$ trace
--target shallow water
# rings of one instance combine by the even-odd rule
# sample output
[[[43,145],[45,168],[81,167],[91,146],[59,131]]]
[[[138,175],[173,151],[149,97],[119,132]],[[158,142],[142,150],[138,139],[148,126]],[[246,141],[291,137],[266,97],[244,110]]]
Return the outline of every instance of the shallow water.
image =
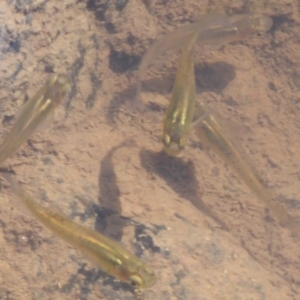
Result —
[[[162,153],[162,122],[154,123],[130,111],[127,105],[135,94],[137,66],[142,55],[156,37],[196,20],[199,16],[209,13],[236,13],[259,12],[273,17],[274,25],[268,33],[212,50],[196,48],[195,62],[198,94],[225,120],[247,130],[236,129],[235,133],[268,186],[294,218],[300,215],[299,188],[299,93],[299,14],[297,1],[248,2],[208,1],[186,0],[182,2],[151,1],[151,9],[140,0],[120,1],[34,1],[6,1],[0,4],[1,29],[0,34],[0,116],[2,121],[1,138],[10,130],[19,107],[38,90],[50,73],[70,73],[73,81],[73,88],[56,115],[50,130],[35,133],[3,167],[12,169],[25,188],[43,204],[57,207],[75,221],[121,241],[123,245],[149,263],[157,271],[158,283],[145,294],[145,299],[202,299],[297,299],[300,292],[300,244],[274,220],[272,216],[230,168],[192,134],[188,145],[180,158],[171,158]],[[0,214],[0,283],[0,299],[134,299],[132,288],[99,271],[77,251],[46,230],[35,220],[11,204],[9,186],[1,180],[2,204]],[[144,75],[141,97],[161,120],[174,82],[178,54],[161,57]]]

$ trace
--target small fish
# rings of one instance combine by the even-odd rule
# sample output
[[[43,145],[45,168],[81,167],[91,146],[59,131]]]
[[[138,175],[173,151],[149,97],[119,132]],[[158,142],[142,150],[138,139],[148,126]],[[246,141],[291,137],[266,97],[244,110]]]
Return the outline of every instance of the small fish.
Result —
[[[138,80],[137,87],[136,96],[134,100],[134,107],[138,107],[139,103],[138,98],[141,91],[141,79],[142,75],[146,70],[152,61],[161,55],[170,51],[174,51],[178,50],[190,40],[191,36],[196,32],[198,32],[198,40],[202,46],[218,47],[223,44],[243,39],[248,37],[252,34],[264,32],[269,30],[273,23],[271,18],[262,14],[254,13],[252,14],[242,14],[229,17],[221,15],[210,15],[204,16],[198,21],[189,25],[181,27],[157,40],[148,50],[143,57],[139,67],[137,76]]]
[[[46,208],[33,200],[9,174],[2,174],[10,184],[13,191],[21,202],[44,226],[71,245],[78,249],[94,262],[102,270],[115,277],[134,286],[137,292],[151,287],[156,283],[157,279],[155,274],[151,267],[143,261],[125,249],[118,243],[98,232],[78,224],[70,220],[62,213],[52,208]]]
[[[66,93],[70,90],[71,86],[70,79],[65,75],[52,75],[45,84],[24,106],[11,131],[8,133],[0,147],[0,165],[9,157],[14,154],[21,145],[23,143],[28,139],[31,134],[47,121],[59,104],[60,104]]]
[[[203,100],[198,102],[195,108],[196,91],[192,55],[192,48],[196,35],[194,34],[183,50],[181,55],[175,84],[170,105],[167,112],[167,116],[165,122],[163,143],[165,151],[171,155],[178,155],[183,149],[188,139],[189,132],[192,127],[202,142],[207,145],[212,149],[226,162],[232,167],[243,181],[251,190],[270,210],[278,220],[281,225],[289,229],[294,236],[300,239],[300,224],[289,215],[284,206],[280,204],[276,198],[267,187],[258,172],[252,165],[249,158],[231,134],[222,121],[218,119],[216,115],[211,112]],[[222,33],[219,40],[214,40],[217,42],[226,42],[241,38],[243,34],[247,35],[256,29],[262,30],[271,26],[269,18],[256,17],[247,15],[247,17],[241,16],[237,16],[231,17],[231,21],[237,29],[235,34],[230,28]],[[192,123],[190,115],[194,106],[194,122]],[[166,136],[166,131],[171,133]]]
[[[170,104],[168,108],[164,122],[163,131],[163,139],[164,149],[170,156],[178,156],[186,146],[191,129],[195,111],[196,99],[196,91],[194,70],[193,51],[195,44],[198,40],[202,41],[202,46],[213,45],[219,45],[244,38],[252,33],[268,29],[273,22],[268,17],[260,15],[238,15],[233,17],[215,16],[207,16],[201,22],[202,27],[197,23],[184,27],[187,28],[193,28],[194,32],[192,35],[188,35],[189,40],[185,38],[185,45],[179,58],[179,64],[177,70],[176,78],[171,98]],[[158,55],[163,48],[166,50],[170,43],[164,43],[154,52],[149,51],[145,56],[145,62],[142,61],[141,65],[143,70],[143,63],[146,67],[149,60],[147,57],[148,53],[154,53],[151,55]],[[173,32],[161,41],[166,42],[169,38],[171,42],[177,42]]]
[[[284,206],[279,203],[277,198],[267,187],[256,169],[252,165],[248,156],[228,130],[224,124],[212,113],[208,113],[194,128],[197,135],[202,142],[210,147],[214,151],[239,175],[239,177],[250,189],[266,206],[274,215],[282,226],[288,228],[294,236],[300,239],[300,224],[289,215]],[[202,115],[206,113],[205,108],[205,103],[202,103]],[[200,111],[197,113],[201,114]]]
[[[165,152],[172,156],[178,156],[187,144],[191,128],[194,115],[196,99],[196,90],[194,70],[193,53],[194,46],[198,38],[198,33],[194,33],[191,38],[183,49],[179,59],[179,65],[177,71],[176,78],[172,94],[170,103],[167,110],[163,125],[163,143]]]

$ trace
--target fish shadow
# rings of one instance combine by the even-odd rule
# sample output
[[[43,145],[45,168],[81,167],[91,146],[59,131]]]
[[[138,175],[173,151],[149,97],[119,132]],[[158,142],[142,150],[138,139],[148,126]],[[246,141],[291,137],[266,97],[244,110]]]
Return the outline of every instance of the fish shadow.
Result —
[[[135,146],[134,141],[130,140],[126,140],[114,147],[105,155],[100,164],[100,169],[98,178],[99,194],[98,200],[99,204],[91,203],[87,206],[84,213],[77,213],[73,214],[73,217],[80,217],[81,221],[85,221],[87,219],[96,215],[95,230],[103,234],[116,240],[120,241],[122,237],[124,227],[130,222],[129,218],[122,217],[122,208],[120,198],[121,192],[117,183],[117,175],[114,169],[113,157],[116,152],[123,147]],[[119,291],[131,293],[134,297],[135,291],[134,287],[127,283],[118,281],[112,276],[100,269],[88,268],[86,264],[81,264],[76,274],[73,274],[65,284],[61,287],[61,293],[68,294],[72,292],[75,288],[79,289],[80,299],[88,299],[94,288],[96,283],[101,281],[102,289],[102,293],[109,299],[119,299],[119,295],[115,293]]]
[[[212,63],[200,63],[195,65],[195,76],[197,88],[197,92],[200,93],[210,91],[220,94],[236,76],[235,67],[223,61]],[[126,89],[116,94],[111,101],[106,113],[106,119],[109,124],[115,124],[119,113],[124,104],[131,104],[133,108],[134,101],[136,98],[136,85],[131,85]],[[142,81],[142,92],[151,93],[156,93],[164,95],[167,95],[171,93],[175,79],[175,73],[172,73],[166,76],[147,79]],[[153,106],[157,110],[156,106],[150,104],[146,105],[146,109],[153,110]]]
[[[87,269],[87,264],[82,264],[75,275],[74,273],[65,284],[59,289],[62,294],[69,295],[75,289],[77,289],[81,299],[89,299],[90,295],[92,294],[94,289],[97,282],[101,281],[102,287],[102,293],[109,299],[115,299],[119,295],[115,294],[120,291],[125,292],[130,292],[134,297],[135,293],[134,287],[126,283],[116,281],[114,277],[109,275],[103,271],[99,269]]]
[[[128,221],[127,219],[121,216],[122,212],[122,208],[120,198],[121,192],[118,186],[117,181],[117,176],[114,169],[113,159],[114,153],[123,147],[127,147],[134,146],[134,142],[131,140],[126,140],[118,145],[112,148],[104,157],[101,162],[100,166],[100,170],[98,179],[99,193],[98,201],[101,208],[105,208],[106,213],[97,215],[96,224],[95,223],[96,230],[115,239],[120,240],[123,234],[123,229]]]
[[[223,93],[222,92],[236,76],[236,72],[234,66],[222,61],[218,62],[212,63],[206,63],[206,62],[195,65],[195,74],[197,90],[198,93],[209,91],[219,94]]]
[[[217,223],[222,229],[229,230],[227,225],[202,201],[199,183],[196,177],[194,165],[192,161],[186,161],[178,157],[172,157],[168,155],[163,151],[157,153],[147,150],[141,150],[140,155],[141,164],[147,172],[156,174],[160,177],[181,197],[189,201],[200,211],[217,222]]]

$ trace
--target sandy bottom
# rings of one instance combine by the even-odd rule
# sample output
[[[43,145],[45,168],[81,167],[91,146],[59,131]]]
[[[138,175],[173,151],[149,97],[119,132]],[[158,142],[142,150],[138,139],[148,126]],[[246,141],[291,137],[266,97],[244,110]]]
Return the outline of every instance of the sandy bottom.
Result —
[[[19,107],[44,83],[49,73],[72,73],[73,87],[63,106],[58,110],[51,129],[34,134],[2,168],[12,169],[28,191],[39,201],[46,205],[58,207],[75,221],[100,231],[116,239],[150,264],[157,271],[158,283],[145,294],[145,299],[220,300],[279,300],[300,299],[300,243],[278,224],[232,170],[192,134],[188,147],[180,158],[169,158],[161,150],[161,120],[169,99],[176,69],[176,54],[165,55],[144,74],[142,100],[152,104],[151,117],[133,114],[129,106],[136,84],[136,69],[142,55],[157,36],[193,21],[202,15],[213,12],[229,13],[262,12],[274,16],[274,27],[266,34],[205,52],[199,46],[195,54],[198,92],[220,116],[230,122],[253,163],[274,193],[294,218],[300,218],[300,155],[300,66],[299,3],[295,0],[254,1],[188,0],[173,1],[67,0],[13,0],[0,2],[0,96],[1,138],[9,131]],[[133,299],[132,289],[99,270],[76,250],[64,243],[14,204],[8,185],[1,180],[0,236],[0,299],[18,300],[23,299]]]

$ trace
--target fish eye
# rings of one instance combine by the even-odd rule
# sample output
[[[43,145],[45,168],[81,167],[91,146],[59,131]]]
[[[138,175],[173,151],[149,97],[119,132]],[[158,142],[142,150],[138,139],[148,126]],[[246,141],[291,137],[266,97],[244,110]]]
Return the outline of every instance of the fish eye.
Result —
[[[142,281],[141,277],[140,277],[136,275],[132,275],[130,278],[130,284],[135,287],[140,287],[142,285]]]
[[[181,138],[179,141],[178,146],[179,150],[184,150],[187,142],[185,138]]]
[[[171,142],[171,139],[169,135],[164,135],[162,139],[162,141],[165,146],[169,146]]]

